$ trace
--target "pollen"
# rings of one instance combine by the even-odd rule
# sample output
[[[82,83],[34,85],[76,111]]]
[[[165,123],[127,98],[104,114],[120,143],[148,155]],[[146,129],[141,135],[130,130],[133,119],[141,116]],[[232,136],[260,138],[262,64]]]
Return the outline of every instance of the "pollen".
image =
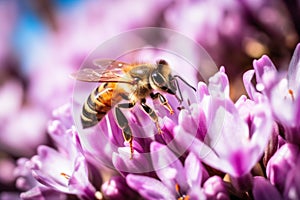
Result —
[[[180,188],[179,184],[176,183],[175,185],[175,189],[177,193],[180,193]]]
[[[294,95],[294,94],[293,90],[289,89],[288,92],[290,95],[293,101],[295,100]]]
[[[62,172],[62,173],[59,174],[68,180],[70,179],[70,175],[67,174]]]
[[[178,193],[180,197],[177,198],[177,200],[189,200],[189,195],[185,195],[181,193],[181,191],[180,187],[178,183],[175,184],[175,189],[177,193]]]
[[[178,198],[178,200],[189,200],[189,195],[183,195],[183,196]]]

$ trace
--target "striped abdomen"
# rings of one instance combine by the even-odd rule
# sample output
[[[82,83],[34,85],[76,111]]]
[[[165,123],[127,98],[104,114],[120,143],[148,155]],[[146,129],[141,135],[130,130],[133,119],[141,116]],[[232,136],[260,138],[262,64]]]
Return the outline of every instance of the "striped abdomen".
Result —
[[[92,91],[87,100],[86,100],[82,109],[81,117],[81,121],[83,128],[88,128],[93,126],[97,124],[106,114],[111,108],[112,106],[112,97],[114,92],[115,84],[113,83],[103,83]]]

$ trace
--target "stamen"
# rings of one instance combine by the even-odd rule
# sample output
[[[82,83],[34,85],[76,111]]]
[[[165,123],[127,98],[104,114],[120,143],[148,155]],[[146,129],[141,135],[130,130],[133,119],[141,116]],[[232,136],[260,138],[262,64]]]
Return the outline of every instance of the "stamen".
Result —
[[[189,196],[187,194],[185,197],[184,195],[184,200],[189,200]]]
[[[288,92],[291,96],[293,101],[295,100],[294,95],[294,94],[293,90],[289,89]]]
[[[176,192],[180,194],[180,188],[179,183],[178,185],[176,182],[175,187]]]
[[[62,173],[59,174],[61,175],[68,180],[70,179],[70,175],[67,174],[62,172]]]
[[[176,200],[189,200],[189,195],[185,195],[181,193],[179,184],[177,182],[175,185],[175,189],[176,191],[179,195],[180,197]]]
[[[189,195],[183,195],[183,196],[178,198],[178,200],[189,200]]]

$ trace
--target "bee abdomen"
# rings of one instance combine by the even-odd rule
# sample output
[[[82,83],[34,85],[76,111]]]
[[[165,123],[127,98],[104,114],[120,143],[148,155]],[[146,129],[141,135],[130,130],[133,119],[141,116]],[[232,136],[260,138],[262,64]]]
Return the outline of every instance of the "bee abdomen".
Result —
[[[85,129],[96,125],[106,114],[111,108],[110,104],[106,102],[104,102],[102,95],[108,91],[104,90],[100,90],[104,88],[100,87],[102,88],[96,88],[89,96],[84,105],[82,109],[81,118],[82,127]]]

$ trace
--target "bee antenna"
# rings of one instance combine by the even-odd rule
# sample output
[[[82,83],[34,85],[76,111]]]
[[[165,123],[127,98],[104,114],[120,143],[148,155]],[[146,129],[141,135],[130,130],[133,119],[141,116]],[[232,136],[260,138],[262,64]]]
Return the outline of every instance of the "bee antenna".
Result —
[[[194,90],[196,93],[196,89],[191,85],[187,82],[181,77],[179,75],[175,75],[172,77],[177,78],[178,78],[182,81],[188,86]],[[179,87],[177,80],[178,79],[175,79],[177,84],[178,89]]]

